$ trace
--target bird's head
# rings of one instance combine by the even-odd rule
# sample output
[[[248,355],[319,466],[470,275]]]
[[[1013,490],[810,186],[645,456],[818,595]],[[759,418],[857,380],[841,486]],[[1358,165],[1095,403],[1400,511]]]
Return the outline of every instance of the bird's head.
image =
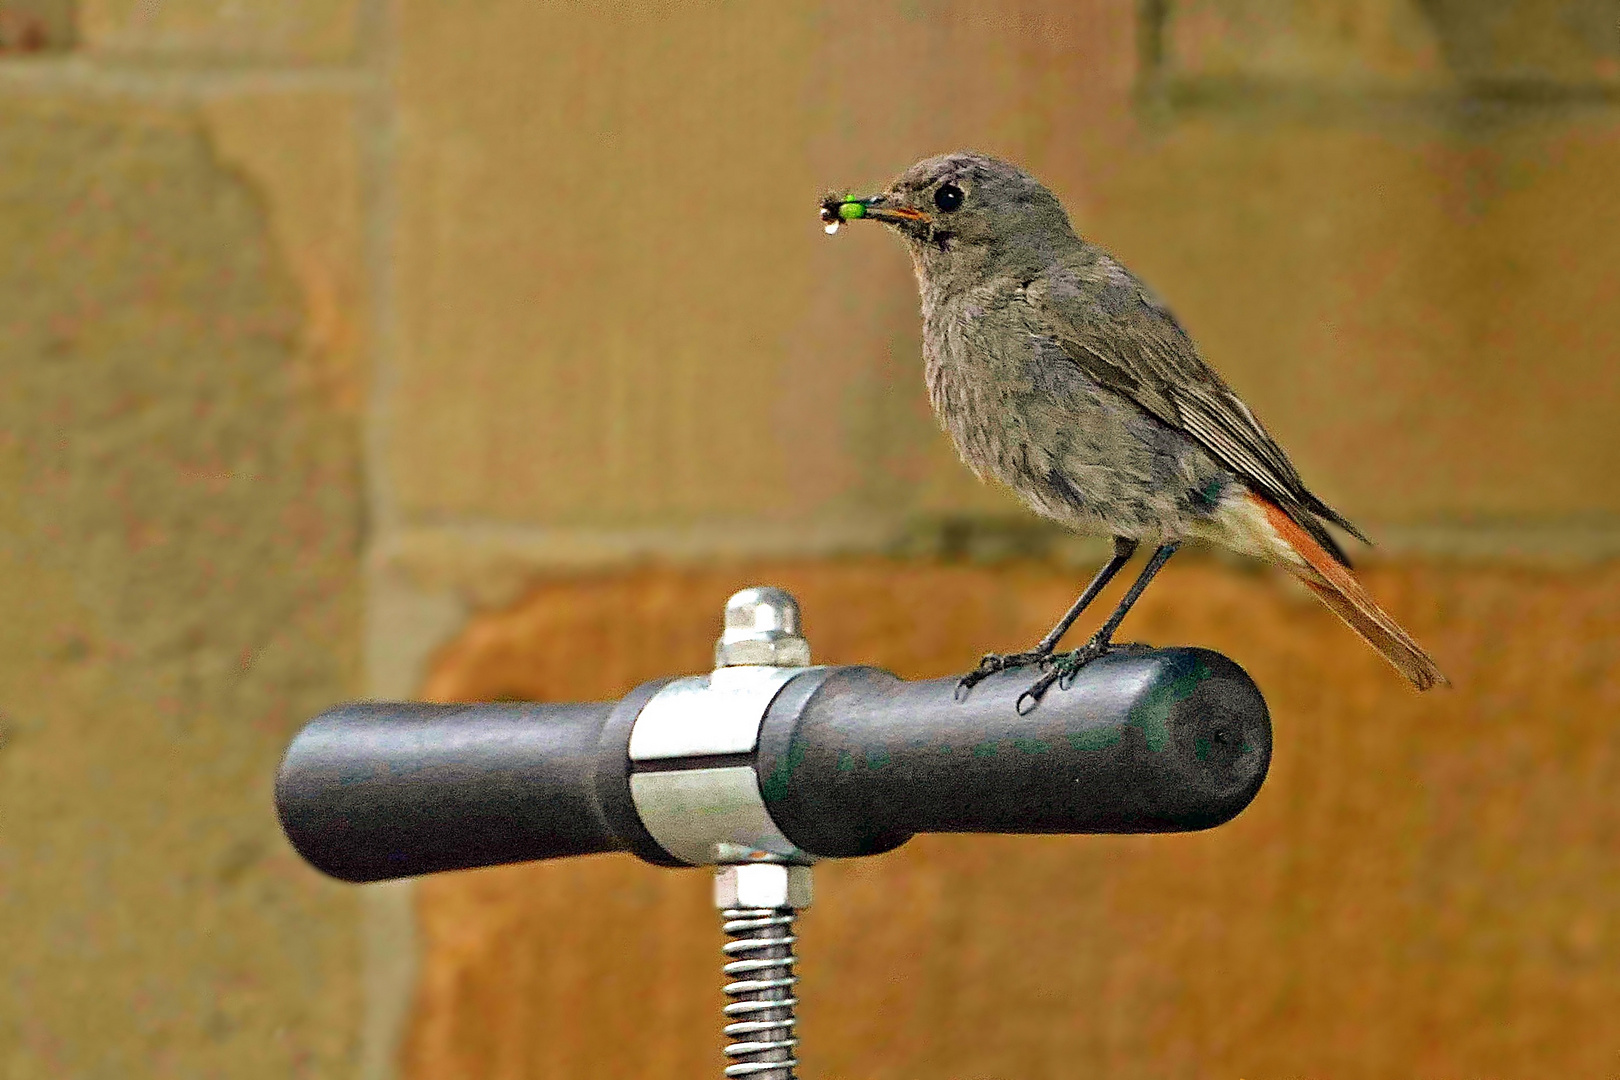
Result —
[[[1041,266],[1076,240],[1070,221],[1057,198],[1026,172],[1012,164],[981,154],[960,152],[923,159],[906,170],[886,190],[867,197],[829,195],[821,204],[821,216],[830,233],[845,221],[874,220],[892,226],[906,242],[924,289],[982,275]]]

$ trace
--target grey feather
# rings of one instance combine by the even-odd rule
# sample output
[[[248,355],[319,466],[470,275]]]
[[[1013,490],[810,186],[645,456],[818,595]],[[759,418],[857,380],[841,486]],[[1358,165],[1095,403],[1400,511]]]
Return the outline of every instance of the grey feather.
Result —
[[[1023,292],[1037,322],[1061,343],[1065,356],[1098,383],[1126,397],[1158,419],[1190,435],[1215,458],[1286,509],[1343,563],[1350,564],[1332,536],[1313,519],[1322,516],[1366,543],[1367,539],[1355,526],[1308,489],[1283,450],[1246,405],[1199,355],[1194,344],[1173,316],[1134,275],[1097,247],[1080,241],[1077,251],[1051,272],[1033,280]]]

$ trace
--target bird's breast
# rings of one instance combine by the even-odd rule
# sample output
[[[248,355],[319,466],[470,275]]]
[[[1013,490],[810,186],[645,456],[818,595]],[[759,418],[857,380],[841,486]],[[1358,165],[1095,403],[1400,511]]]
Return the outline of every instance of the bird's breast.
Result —
[[[1027,331],[991,304],[970,299],[925,312],[924,329],[925,379],[933,411],[965,463],[982,479],[1014,484],[1029,472],[1030,434],[1027,423],[1027,398],[1032,387],[1027,366],[1035,351]]]
[[[999,305],[966,303],[936,306],[924,323],[925,372],[930,401],[938,419],[963,461],[982,479],[1005,483],[1039,514],[1085,532],[1142,537],[1183,532],[1190,496],[1215,475],[1217,467],[1184,436],[1146,413],[1141,407],[1091,379],[1069,358],[1057,338],[1031,322],[1027,306],[1013,299]]]

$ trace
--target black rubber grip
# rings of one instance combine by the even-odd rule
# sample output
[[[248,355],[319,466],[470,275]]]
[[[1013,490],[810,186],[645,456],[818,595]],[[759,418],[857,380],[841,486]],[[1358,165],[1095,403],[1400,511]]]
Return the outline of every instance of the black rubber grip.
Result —
[[[1082,833],[1180,831],[1207,828],[1229,820],[1253,799],[1268,769],[1272,737],[1265,703],[1247,674],[1223,656],[1197,648],[1116,652],[1084,668],[1069,688],[1055,687],[1025,716],[1014,705],[1034,676],[1027,669],[994,676],[957,701],[954,678],[912,683],[876,669],[852,667],[809,670],[790,681],[771,703],[761,729],[756,765],[766,806],[780,830],[803,850],[822,856],[864,855],[892,849],[917,832]],[[654,681],[613,703],[552,705],[505,703],[472,705],[358,704],[335,707],[313,721],[292,741],[278,772],[275,797],[283,828],[296,849],[317,868],[344,881],[372,881],[448,870],[624,850],[659,865],[679,865],[646,832],[631,798],[628,740],[637,714],[663,683]]]
[[[1025,716],[1014,705],[1035,676],[1030,670],[1009,671],[985,680],[958,702],[955,678],[910,683],[872,668],[834,668],[794,680],[773,703],[761,734],[758,771],[768,811],[785,835],[804,850],[823,856],[863,855],[894,848],[915,833],[1137,833],[1198,830],[1222,824],[1249,804],[1265,779],[1272,749],[1269,716],[1263,697],[1245,672],[1230,660],[1206,649],[1120,650],[1085,666],[1068,688],[1055,687]]]
[[[616,704],[362,704],[336,706],[301,730],[283,758],[276,782],[277,811],[286,834],[302,857],[329,875],[355,883],[449,870],[627,849],[633,841],[620,838],[598,800],[597,767],[604,727]],[[629,806],[612,808],[617,816],[634,813]]]

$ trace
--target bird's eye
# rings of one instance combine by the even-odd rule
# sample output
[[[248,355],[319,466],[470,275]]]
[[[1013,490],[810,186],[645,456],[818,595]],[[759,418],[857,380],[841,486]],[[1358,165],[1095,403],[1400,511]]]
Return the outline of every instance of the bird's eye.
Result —
[[[939,210],[947,213],[955,211],[963,204],[964,194],[961,188],[955,184],[947,182],[936,189],[933,198],[934,203]]]

